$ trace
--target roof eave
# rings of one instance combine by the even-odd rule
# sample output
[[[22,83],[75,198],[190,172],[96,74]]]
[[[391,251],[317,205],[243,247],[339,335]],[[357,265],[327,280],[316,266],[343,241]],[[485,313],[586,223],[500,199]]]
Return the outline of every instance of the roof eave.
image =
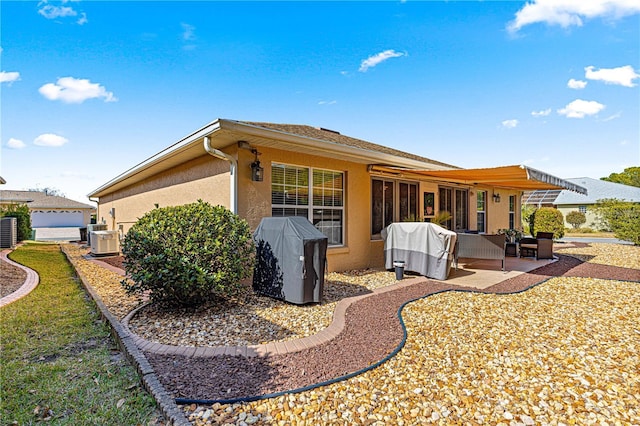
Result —
[[[423,168],[428,167],[435,170],[445,170],[457,167],[435,162],[430,163],[379,152],[344,145],[328,141],[266,128],[254,125],[226,119],[217,119],[180,140],[174,144],[112,179],[88,194],[89,198],[100,197],[128,185],[127,181],[145,170],[158,166],[167,159],[202,142],[205,136],[209,136],[214,145],[216,132],[224,130],[261,138],[269,139],[291,147],[316,148],[321,145],[329,151],[342,157],[367,163],[382,163],[397,167],[416,168]],[[202,152],[203,156],[205,151],[203,146]],[[224,146],[217,146],[218,149]]]

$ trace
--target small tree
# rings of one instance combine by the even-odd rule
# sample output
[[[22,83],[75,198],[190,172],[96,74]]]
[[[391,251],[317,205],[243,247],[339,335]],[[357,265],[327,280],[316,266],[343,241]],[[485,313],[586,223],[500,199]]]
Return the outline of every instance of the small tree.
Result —
[[[562,238],[565,232],[563,215],[559,210],[549,207],[543,207],[534,211],[530,218],[530,227],[531,233],[534,237],[539,232],[552,232],[554,235],[554,239]]]
[[[616,238],[623,240],[632,242],[636,245],[640,245],[640,204],[613,199],[606,199],[602,200],[598,200],[594,206],[590,207],[606,226],[606,227],[614,232]]]
[[[22,241],[30,239],[32,230],[31,226],[30,211],[26,204],[9,204],[0,208],[0,217],[17,217],[17,240]]]
[[[579,211],[571,211],[573,212],[569,212],[566,216],[566,221],[573,226],[574,229],[577,229],[586,222],[586,215],[583,213]]]
[[[255,249],[248,223],[222,206],[213,206],[200,200],[195,203],[173,207],[157,208],[147,213],[134,224],[125,236],[122,251],[125,257],[124,266],[130,280],[123,280],[122,284],[128,293],[142,294],[148,292],[152,301],[164,306],[194,306],[238,294],[246,289],[240,282],[251,275],[253,268]]]
[[[525,234],[534,235],[531,231],[530,223],[530,219],[533,213],[535,212],[536,208],[535,206],[528,204],[522,204],[521,209],[521,218],[523,229]]]

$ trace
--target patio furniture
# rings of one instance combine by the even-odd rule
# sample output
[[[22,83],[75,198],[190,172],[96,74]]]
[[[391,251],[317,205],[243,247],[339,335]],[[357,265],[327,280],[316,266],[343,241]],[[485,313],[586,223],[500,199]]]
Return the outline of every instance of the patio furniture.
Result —
[[[506,243],[505,236],[500,234],[486,235],[488,234],[477,234],[457,233],[457,245],[455,258],[456,270],[458,265],[458,258],[494,259],[501,260],[502,271],[505,271],[505,247]]]
[[[424,222],[405,222],[401,223],[393,223],[382,230],[381,234],[384,239],[385,269],[394,269],[394,262],[404,261],[404,270],[415,272],[427,277],[439,280],[447,280],[454,254],[454,249],[456,241],[456,233],[432,223]]]
[[[543,232],[538,232],[535,238],[522,238],[520,241],[520,257],[536,257],[536,260],[543,259],[553,259],[553,233]]]

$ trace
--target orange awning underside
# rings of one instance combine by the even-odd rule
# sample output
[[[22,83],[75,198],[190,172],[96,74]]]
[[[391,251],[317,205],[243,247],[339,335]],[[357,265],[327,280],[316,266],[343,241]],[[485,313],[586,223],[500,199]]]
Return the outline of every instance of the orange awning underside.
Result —
[[[466,169],[438,170],[402,170],[379,167],[375,167],[374,170],[398,172],[414,174],[451,182],[470,185],[483,185],[503,188],[523,190],[554,189],[565,189],[587,195],[587,190],[580,186],[538,170],[519,165],[488,168]]]

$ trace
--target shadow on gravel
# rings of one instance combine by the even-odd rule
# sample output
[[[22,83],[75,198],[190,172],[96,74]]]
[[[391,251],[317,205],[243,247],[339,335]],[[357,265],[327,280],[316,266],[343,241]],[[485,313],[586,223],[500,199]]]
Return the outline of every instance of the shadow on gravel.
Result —
[[[180,398],[200,400],[227,400],[254,395],[260,395],[269,393],[287,383],[288,379],[283,373],[283,368],[270,356],[247,357],[224,355],[206,358],[161,355],[148,353],[145,354],[165,388],[173,392],[172,398]]]

